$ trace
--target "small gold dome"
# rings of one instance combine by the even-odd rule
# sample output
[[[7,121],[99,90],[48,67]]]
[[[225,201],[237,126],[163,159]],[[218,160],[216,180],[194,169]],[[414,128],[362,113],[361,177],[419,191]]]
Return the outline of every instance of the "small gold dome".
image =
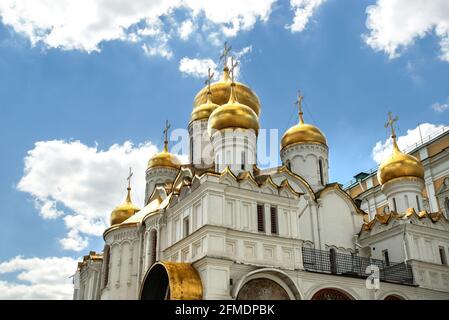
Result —
[[[191,121],[201,120],[204,119],[208,119],[212,112],[220,106],[212,102],[210,96],[211,96],[211,92],[210,91],[207,95],[207,101],[194,109],[192,112],[191,117]]]
[[[299,116],[300,120],[299,124],[292,127],[285,132],[281,140],[281,150],[291,145],[303,143],[312,143],[318,144],[327,145],[326,139],[323,133],[316,127],[310,124],[305,124],[302,115],[302,111],[300,111]]]
[[[424,179],[424,169],[422,164],[418,159],[411,155],[402,153],[399,149],[396,142],[395,135],[393,138],[393,154],[386,160],[382,162],[378,169],[377,174],[378,180],[380,184],[384,184],[389,181],[396,178],[403,177],[414,177]]]
[[[163,167],[167,167],[176,169],[180,169],[181,165],[181,163],[176,155],[170,153],[166,144],[165,145],[163,151],[156,154],[148,161],[148,168]]]
[[[111,226],[119,224],[123,222],[132,216],[139,211],[140,211],[140,209],[132,203],[130,193],[131,189],[132,188],[128,187],[128,194],[126,199],[125,202],[118,206],[112,211],[110,220]]]
[[[259,126],[259,119],[255,111],[246,105],[238,102],[235,97],[234,87],[234,83],[231,83],[231,94],[229,100],[229,102],[215,109],[210,116],[208,122],[208,131],[211,136],[213,130],[221,130],[234,128],[245,129],[250,129],[254,130],[256,135],[258,134]]]
[[[223,76],[221,80],[210,85],[211,95],[211,101],[215,104],[220,105],[224,105],[229,101],[231,92],[230,85],[232,81],[229,75],[229,70],[226,66],[223,71]],[[260,114],[260,103],[259,99],[255,93],[247,86],[239,82],[235,82],[235,94],[239,102],[251,108],[256,114],[258,117]],[[207,102],[208,87],[206,85],[196,96],[194,100],[194,110],[198,108]]]

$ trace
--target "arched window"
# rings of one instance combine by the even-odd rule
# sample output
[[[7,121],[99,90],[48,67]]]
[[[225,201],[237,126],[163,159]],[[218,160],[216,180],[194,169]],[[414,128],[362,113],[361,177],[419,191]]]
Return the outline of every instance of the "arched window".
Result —
[[[446,197],[445,200],[445,204],[446,216],[449,217],[449,197]]]
[[[194,143],[193,145],[193,137],[190,137],[190,161],[193,165],[193,158],[194,160],[193,151],[194,153],[193,147]]]
[[[407,195],[404,195],[404,199],[405,203],[407,209],[410,208],[409,200]]]
[[[286,162],[286,166],[291,172],[291,162],[292,161],[288,160]]]
[[[393,211],[396,212],[397,212],[397,207],[396,200],[397,199],[393,198]]]
[[[319,159],[319,170],[320,184],[323,185],[324,185],[323,172],[323,166],[322,161],[323,160]]]
[[[151,251],[150,262],[150,266],[152,265],[156,262],[157,256],[157,232],[156,230],[152,230],[150,235]]]
[[[421,208],[419,198],[417,194],[416,196],[416,200],[418,212],[422,211],[421,210]]]
[[[245,170],[246,159],[245,155],[245,151],[242,151],[241,156],[241,170]]]

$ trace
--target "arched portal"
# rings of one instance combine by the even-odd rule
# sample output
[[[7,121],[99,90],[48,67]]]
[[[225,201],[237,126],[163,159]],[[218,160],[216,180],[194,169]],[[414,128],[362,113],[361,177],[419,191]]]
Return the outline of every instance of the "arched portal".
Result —
[[[324,288],[326,289],[322,289],[317,292],[312,296],[311,300],[352,300],[352,298],[347,294],[339,290],[331,288]]]
[[[387,296],[383,299],[386,300],[404,300],[404,298],[400,297],[401,296],[394,294],[392,294]]]
[[[197,271],[191,264],[187,263],[161,262],[157,262],[149,269],[144,278],[140,291],[140,300],[198,300],[202,299],[203,290],[201,280]]]
[[[288,294],[284,288],[276,282],[270,279],[266,278],[256,278],[245,283],[238,293],[237,300],[291,300]]]

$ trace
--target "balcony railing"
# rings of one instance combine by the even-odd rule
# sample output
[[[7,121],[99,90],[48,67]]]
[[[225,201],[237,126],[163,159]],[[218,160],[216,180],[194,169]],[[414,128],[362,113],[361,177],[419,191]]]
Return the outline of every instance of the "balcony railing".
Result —
[[[367,258],[349,254],[333,253],[326,251],[308,248],[303,248],[303,262],[304,268],[308,271],[365,279],[373,273],[367,268],[370,266],[376,266],[379,271],[379,277],[380,281],[410,285],[414,285],[413,273],[410,265],[406,263],[391,263],[387,264],[384,260]]]

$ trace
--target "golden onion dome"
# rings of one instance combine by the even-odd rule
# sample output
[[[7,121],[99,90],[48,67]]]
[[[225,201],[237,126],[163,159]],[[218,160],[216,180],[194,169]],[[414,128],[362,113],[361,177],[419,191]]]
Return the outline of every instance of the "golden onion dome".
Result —
[[[208,131],[211,136],[213,130],[237,129],[235,128],[241,129],[254,130],[256,135],[258,134],[259,126],[259,119],[255,111],[246,105],[238,102],[235,96],[235,92],[234,89],[235,85],[232,81],[230,92],[229,102],[219,107],[213,111],[208,120]]]
[[[131,188],[129,187],[127,188],[128,192],[127,197],[124,203],[123,203],[118,206],[112,211],[110,220],[111,226],[119,224],[123,222],[132,216],[139,211],[140,211],[140,208],[139,208],[132,203],[130,194]]]
[[[222,79],[217,82],[210,84],[211,98],[212,103],[219,105],[224,105],[229,101],[231,94],[231,90],[230,85],[232,81],[229,75],[229,70],[226,66],[223,71],[223,75]],[[258,117],[260,114],[260,103],[259,99],[255,93],[247,86],[239,82],[235,82],[235,94],[239,101],[241,103],[251,108],[256,114]],[[194,103],[194,111],[198,108],[207,103],[207,99],[208,87],[206,86],[195,96]]]
[[[405,177],[413,177],[417,178],[424,179],[424,170],[423,166],[419,160],[415,157],[411,155],[403,153],[398,148],[395,135],[393,135],[393,152],[391,156],[387,159],[381,163],[377,172],[378,180],[380,184],[384,184],[387,182],[396,178]]]
[[[201,120],[204,119],[208,119],[212,112],[220,106],[212,102],[211,98],[211,94],[210,90],[207,94],[207,98],[206,102],[193,109],[191,116],[191,121]]]
[[[305,124],[303,118],[303,113],[300,105],[299,120],[300,120],[298,124],[292,127],[285,132],[281,140],[281,150],[289,146],[297,144],[309,143],[316,144],[321,144],[327,146],[327,142],[325,137],[323,133],[316,127],[310,124]],[[299,104],[301,103],[302,97],[299,97]]]
[[[180,161],[176,155],[172,154],[168,151],[167,143],[166,141],[163,151],[155,154],[148,162],[148,168],[165,167],[173,168],[176,169],[180,169],[181,165]]]

